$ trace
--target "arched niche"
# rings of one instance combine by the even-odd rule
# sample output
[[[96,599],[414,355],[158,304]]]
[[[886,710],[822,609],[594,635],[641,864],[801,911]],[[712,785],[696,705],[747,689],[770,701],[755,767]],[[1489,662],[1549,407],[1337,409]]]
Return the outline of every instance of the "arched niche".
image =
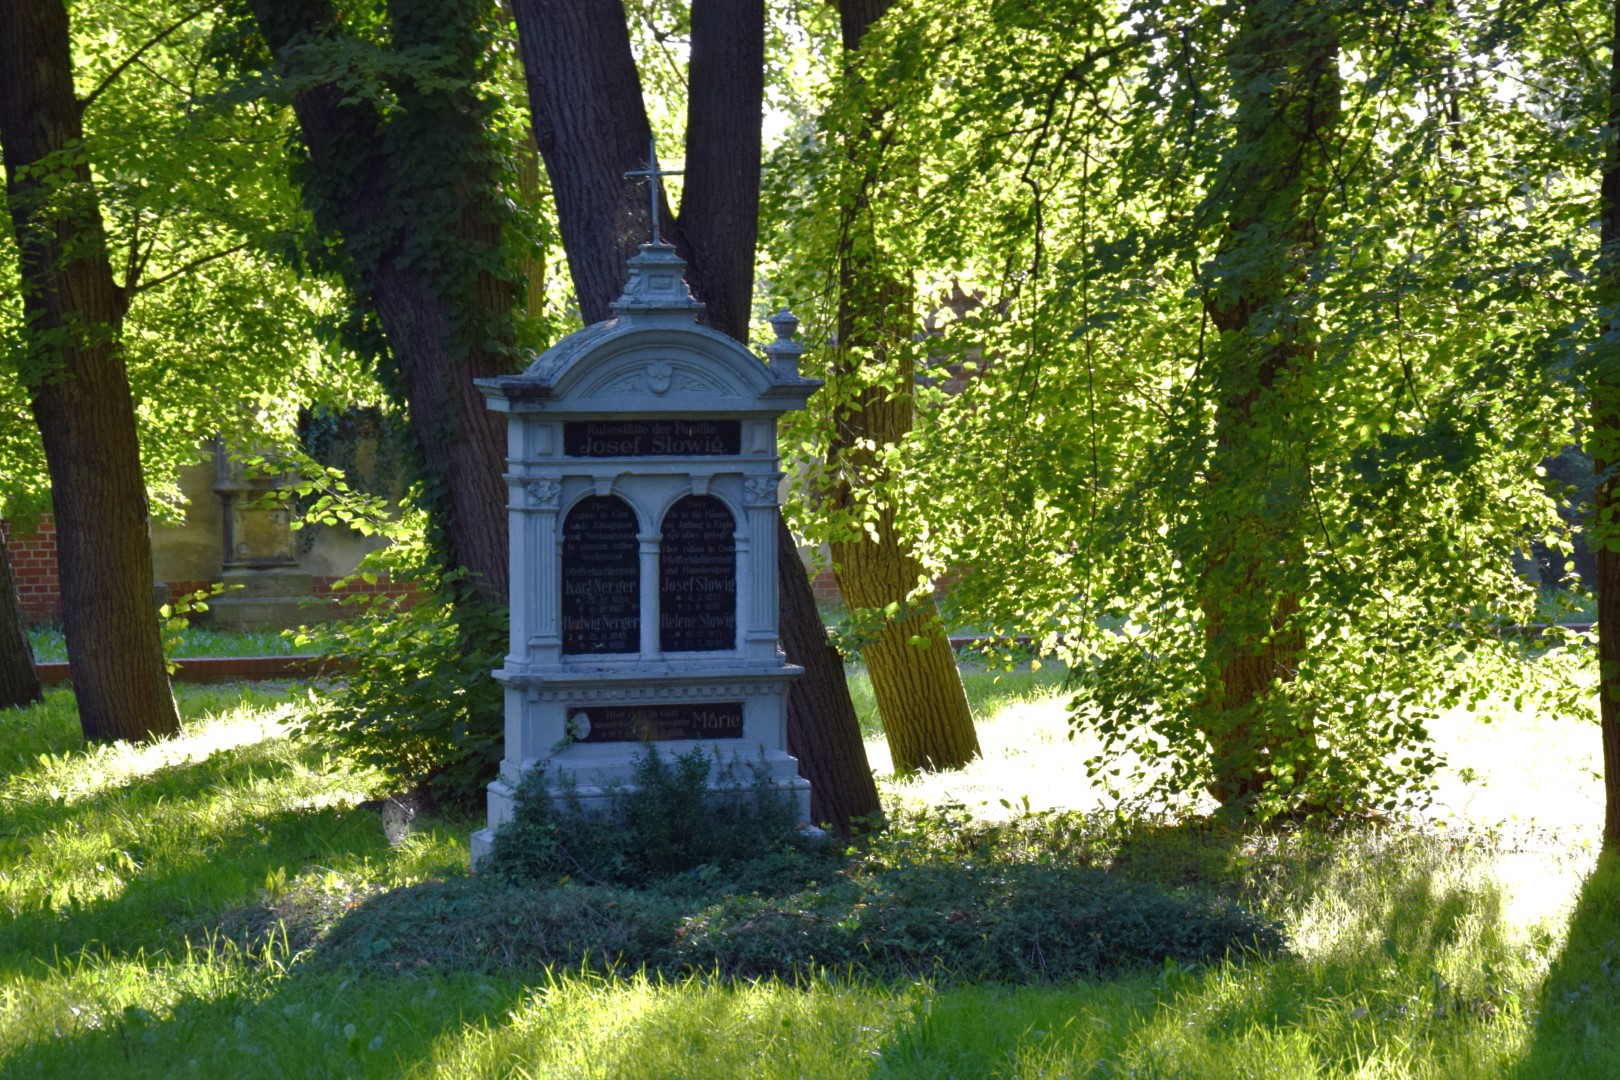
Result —
[[[637,653],[640,646],[640,562],[637,515],[628,503],[614,495],[587,497],[574,505],[563,520],[561,550],[561,596],[562,654],[608,654]]]
[[[737,604],[736,521],[723,501],[711,495],[689,495],[673,503],[663,518],[659,561],[660,581],[660,648],[662,652],[728,651],[737,648]]]

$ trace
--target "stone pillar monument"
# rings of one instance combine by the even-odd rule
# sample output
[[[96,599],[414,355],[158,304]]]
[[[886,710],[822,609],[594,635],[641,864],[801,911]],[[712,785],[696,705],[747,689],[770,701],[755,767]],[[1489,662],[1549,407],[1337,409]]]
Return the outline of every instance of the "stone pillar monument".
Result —
[[[499,778],[489,785],[488,827],[473,836],[473,864],[487,854],[494,830],[511,816],[517,786],[531,768],[570,784],[585,807],[601,806],[629,782],[635,760],[650,745],[667,754],[702,748],[721,759],[764,767],[774,787],[791,794],[807,822],[810,790],[786,750],[785,687],[802,670],[787,663],[777,642],[777,418],[802,406],[821,383],[797,374],[796,320],[784,313],[772,320],[778,336],[764,363],[735,341],[696,322],[700,308],[687,287],[673,245],[642,244],[612,320],[569,334],[519,375],[479,381],[492,409],[508,414],[511,557],[510,652],[493,676],[506,687],[506,743]]]

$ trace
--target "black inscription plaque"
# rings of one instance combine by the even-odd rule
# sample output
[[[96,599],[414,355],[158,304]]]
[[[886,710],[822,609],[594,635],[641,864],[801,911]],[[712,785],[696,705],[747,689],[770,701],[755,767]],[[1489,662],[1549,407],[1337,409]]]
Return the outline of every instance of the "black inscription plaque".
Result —
[[[594,496],[584,499],[570,510],[563,527],[561,584],[562,650],[565,654],[630,653],[639,652],[639,549],[637,520],[633,511],[623,500],[613,496]]]
[[[734,519],[724,504],[715,497],[692,495],[679,500],[668,512],[663,521],[660,560],[660,647],[664,652],[733,650],[736,646],[737,592]]]
[[[622,457],[723,456],[740,454],[740,420],[666,420],[650,419],[627,421],[590,421],[568,422],[564,424],[564,453],[572,457]]]
[[[741,702],[717,703],[675,703],[628,706],[598,706],[569,708],[567,715],[568,732],[576,742],[589,743],[699,739],[703,740],[741,738],[743,734],[743,706]]]

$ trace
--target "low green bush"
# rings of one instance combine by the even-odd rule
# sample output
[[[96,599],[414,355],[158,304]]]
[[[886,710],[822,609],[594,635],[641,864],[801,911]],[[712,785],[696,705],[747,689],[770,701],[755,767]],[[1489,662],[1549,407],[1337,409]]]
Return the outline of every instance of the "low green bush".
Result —
[[[803,976],[822,969],[857,971],[879,979],[928,978],[960,982],[1051,983],[1166,965],[1184,967],[1231,955],[1278,952],[1285,946],[1280,926],[1199,887],[1174,889],[1091,865],[1072,820],[1032,815],[1009,824],[964,830],[949,809],[900,818],[887,830],[845,850],[795,841],[790,807],[773,803],[763,783],[714,791],[707,784],[709,760],[695,754],[668,760],[649,752],[612,814],[587,815],[531,777],[514,820],[498,832],[486,874],[400,889],[369,900],[343,919],[313,955],[314,962],[406,969],[432,966],[488,971],[564,965],[742,978]]]
[[[413,582],[417,589],[408,599],[363,592],[343,599],[353,617],[304,629],[295,641],[300,648],[348,660],[351,664],[342,681],[314,698],[298,727],[299,733],[326,737],[356,759],[379,768],[401,787],[427,786],[438,799],[462,805],[476,804],[500,761],[504,736],[503,690],[489,673],[502,664],[506,645],[506,610],[454,596],[461,571],[441,574],[425,539],[421,511],[408,509],[390,531],[391,545],[366,555],[351,580]]]
[[[1174,893],[1084,867],[992,864],[984,865],[908,864],[862,878],[853,867],[829,881],[782,897],[758,893],[722,898],[684,922],[675,951],[684,970],[720,970],[736,976],[792,975],[813,966],[863,969],[888,978],[944,975],[956,980],[1027,983],[1100,976],[1122,969],[1160,966],[1167,959],[1186,966],[1250,948],[1272,953],[1281,946],[1280,931],[1230,902],[1189,892]]]
[[[586,814],[570,784],[553,791],[541,769],[532,770],[521,784],[513,819],[498,829],[485,871],[513,883],[555,884],[574,876],[596,884],[645,885],[674,874],[707,868],[718,870],[773,852],[801,846],[792,796],[773,787],[765,771],[735,758],[729,764],[707,755],[701,747],[667,759],[651,744],[635,761],[630,784],[615,796],[609,811]],[[554,796],[563,799],[563,808],[554,807]],[[711,772],[721,781],[711,785]]]

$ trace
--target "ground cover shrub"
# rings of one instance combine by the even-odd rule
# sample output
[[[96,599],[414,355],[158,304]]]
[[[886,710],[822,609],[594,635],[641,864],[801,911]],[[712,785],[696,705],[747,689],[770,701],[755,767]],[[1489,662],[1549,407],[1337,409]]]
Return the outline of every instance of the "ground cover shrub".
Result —
[[[727,869],[744,860],[806,846],[804,838],[795,827],[797,812],[789,795],[774,788],[764,771],[738,759],[726,763],[698,748],[666,759],[651,743],[634,762],[631,781],[614,799],[607,812],[586,813],[570,783],[551,784],[541,769],[530,770],[520,787],[513,819],[497,831],[486,871],[513,883],[552,884],[576,875],[593,884],[643,885],[680,872]],[[553,795],[565,800],[560,808],[553,805]],[[711,784],[711,763],[720,783]]]
[[[529,780],[515,820],[498,832],[486,875],[403,888],[364,902],[337,925],[311,958],[317,963],[405,969],[428,967],[491,971],[583,966],[742,978],[801,978],[821,969],[848,971],[883,980],[927,977],[944,982],[1050,983],[1170,964],[1182,967],[1230,957],[1277,954],[1285,943],[1279,926],[1208,890],[1166,888],[1090,865],[1085,851],[1064,850],[1065,823],[1053,814],[1043,843],[1028,822],[968,830],[952,811],[900,817],[887,831],[844,850],[808,845],[793,836],[791,807],[750,813],[747,798],[716,799],[707,786],[708,762],[696,753],[665,763],[655,754],[644,755],[615,819],[553,806],[539,780]],[[674,829],[684,838],[657,859],[649,853],[671,840]],[[770,789],[756,783],[757,805],[770,807]]]

